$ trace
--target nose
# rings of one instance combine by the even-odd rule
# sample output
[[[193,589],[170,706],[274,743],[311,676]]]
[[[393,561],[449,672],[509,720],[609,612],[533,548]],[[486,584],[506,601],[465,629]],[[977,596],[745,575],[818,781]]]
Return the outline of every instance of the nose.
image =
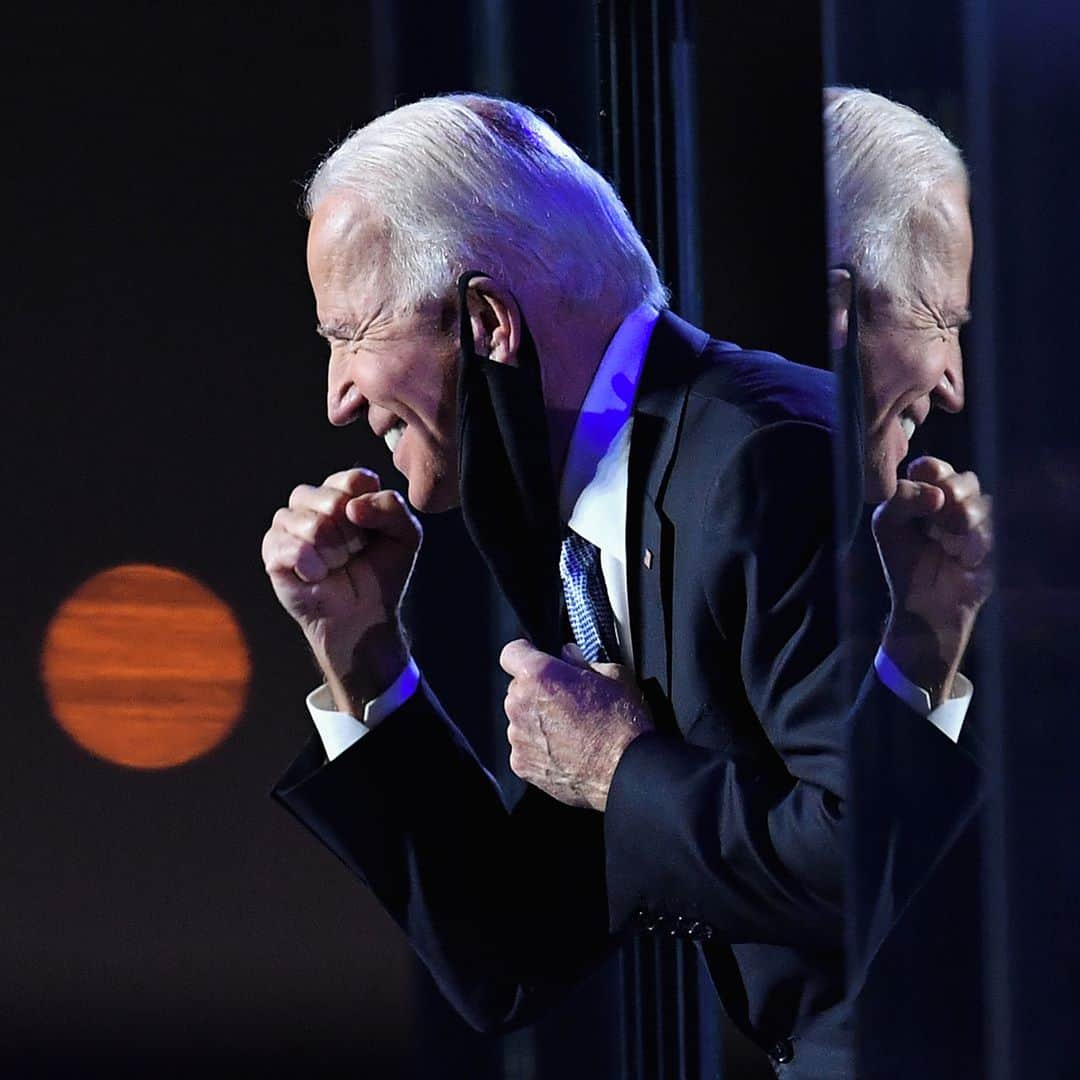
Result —
[[[962,359],[958,349],[956,357],[947,364],[940,381],[933,394],[934,401],[937,406],[947,412],[958,413],[963,409],[965,398]]]
[[[327,413],[330,423],[335,426],[345,426],[358,419],[367,401],[357,386],[349,366],[331,361],[328,371]]]

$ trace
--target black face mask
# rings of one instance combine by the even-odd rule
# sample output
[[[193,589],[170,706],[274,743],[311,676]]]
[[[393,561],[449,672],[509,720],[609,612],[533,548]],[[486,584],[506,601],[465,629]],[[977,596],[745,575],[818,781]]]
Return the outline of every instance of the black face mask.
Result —
[[[485,273],[471,269],[458,279],[461,358],[457,403],[458,475],[462,512],[466,526],[520,620],[525,633],[538,648],[557,655],[561,644],[561,585],[558,574],[558,558],[561,541],[557,497],[550,458],[548,431],[537,348],[522,313],[522,336],[515,367],[477,355],[468,306],[468,285]]]

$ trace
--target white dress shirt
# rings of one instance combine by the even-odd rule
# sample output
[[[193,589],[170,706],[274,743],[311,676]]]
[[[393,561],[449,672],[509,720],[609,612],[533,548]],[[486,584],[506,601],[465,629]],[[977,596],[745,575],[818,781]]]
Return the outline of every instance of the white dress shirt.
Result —
[[[930,694],[910,681],[887,655],[883,648],[879,648],[875,658],[875,671],[883,684],[920,715],[928,719],[954,743],[958,741],[967,710],[973,695],[973,687],[969,679],[961,673],[957,673],[951,698],[932,709]]]
[[[644,360],[659,314],[651,305],[642,305],[625,319],[610,342],[584,400],[570,442],[559,493],[560,520],[599,549],[601,567],[614,618],[623,663],[633,664],[633,645],[630,635],[625,545],[629,456],[633,406]]]
[[[629,455],[633,405],[645,357],[660,312],[646,303],[635,310],[622,322],[605,351],[585,397],[570,442],[559,493],[560,519],[599,549],[602,570],[613,613],[623,662],[633,664],[633,645],[630,634],[625,541]],[[330,761],[339,755],[412,697],[419,683],[419,672],[411,657],[406,668],[392,686],[365,706],[363,720],[335,710],[329,690],[323,685],[309,695],[306,703]],[[961,676],[966,692],[931,711],[929,695],[908,681],[881,650],[874,665],[884,685],[956,742],[971,695],[970,683]]]

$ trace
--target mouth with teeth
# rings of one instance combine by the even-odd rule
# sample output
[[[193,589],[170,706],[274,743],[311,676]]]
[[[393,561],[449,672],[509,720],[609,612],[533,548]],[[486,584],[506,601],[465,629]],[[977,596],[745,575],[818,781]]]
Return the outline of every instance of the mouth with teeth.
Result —
[[[395,451],[402,437],[406,427],[405,421],[401,420],[397,420],[393,426],[383,436],[386,445],[392,454]]]

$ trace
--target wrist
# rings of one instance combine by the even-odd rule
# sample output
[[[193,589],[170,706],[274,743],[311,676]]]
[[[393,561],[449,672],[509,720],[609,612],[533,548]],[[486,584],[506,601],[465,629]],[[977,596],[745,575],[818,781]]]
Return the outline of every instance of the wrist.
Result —
[[[408,663],[409,652],[404,633],[399,622],[376,625],[363,632],[350,647],[334,649],[316,646],[312,649],[338,710],[362,718],[365,705],[387,690],[400,675]]]
[[[965,650],[970,631],[965,632],[964,627],[952,628],[935,627],[922,617],[904,612],[892,612],[881,646],[889,658],[906,678],[929,694],[932,707],[936,707],[951,696],[954,682]]]

